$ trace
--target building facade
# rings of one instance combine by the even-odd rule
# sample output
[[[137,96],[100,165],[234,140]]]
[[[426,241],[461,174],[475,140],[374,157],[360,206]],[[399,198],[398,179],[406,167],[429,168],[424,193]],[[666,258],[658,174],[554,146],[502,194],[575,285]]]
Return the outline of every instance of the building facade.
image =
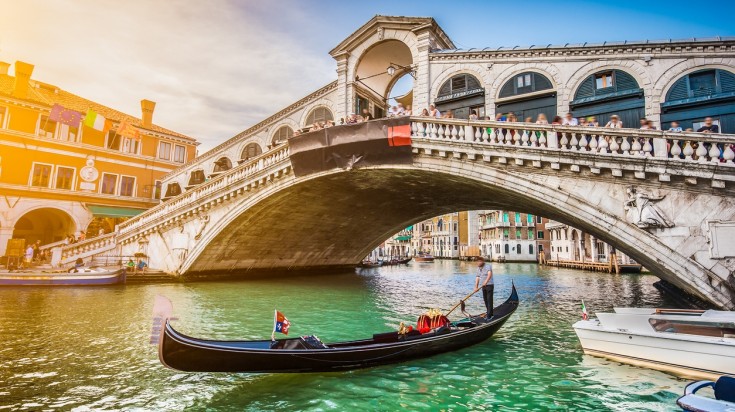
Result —
[[[492,119],[512,113],[521,121],[529,117],[534,120],[543,112],[548,120],[571,111],[575,117],[593,117],[603,126],[614,113],[622,119],[624,127],[638,128],[641,116],[652,120],[657,127],[668,128],[672,121],[678,121],[683,128],[699,128],[705,116],[711,116],[724,133],[735,133],[735,38],[714,38],[656,41],[631,41],[516,47],[497,47],[465,50],[457,49],[450,38],[432,18],[376,16],[358,29],[329,52],[336,64],[337,79],[244,131],[164,177],[164,191],[174,193],[203,180],[208,174],[219,173],[255,157],[313,123],[333,119],[337,122],[351,113],[367,109],[375,117],[381,117],[386,112],[391,89],[402,76],[413,76],[413,88],[401,101],[413,107],[414,115],[433,104],[445,112],[451,110],[456,118],[467,118],[471,114]]]
[[[0,62],[0,194],[0,256],[4,255],[9,238],[21,238],[29,242],[40,240],[43,245],[59,241],[71,234],[86,233],[97,236],[102,231],[110,232],[120,220],[137,214],[158,203],[161,196],[163,176],[195,157],[197,142],[192,138],[153,124],[152,119],[155,103],[147,100],[141,102],[142,114],[139,119],[75,95],[57,87],[31,78],[34,66],[23,62],[15,62],[14,75],[9,74],[10,64]],[[79,116],[88,114],[89,109],[97,115],[98,125],[85,123]],[[125,136],[120,133],[120,124],[125,124]],[[64,110],[66,114],[59,115],[58,110]]]
[[[480,248],[484,256],[494,261],[506,261],[533,262],[537,261],[536,219],[534,215],[516,212],[500,210],[491,210],[478,213],[478,222],[480,229]]]
[[[621,252],[617,251],[610,245],[585,232],[562,223],[551,220],[546,225],[546,230],[548,231],[550,239],[550,253],[546,253],[546,259],[554,261],[591,262],[600,262],[605,263],[610,262],[611,256],[616,256],[620,264],[629,264],[634,263],[628,256]]]

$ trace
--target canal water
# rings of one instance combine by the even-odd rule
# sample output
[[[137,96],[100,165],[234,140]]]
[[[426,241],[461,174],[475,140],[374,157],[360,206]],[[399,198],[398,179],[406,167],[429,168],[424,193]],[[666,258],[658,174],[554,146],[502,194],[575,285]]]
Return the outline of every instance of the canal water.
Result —
[[[202,282],[182,284],[133,285],[106,288],[0,289],[0,410],[206,410],[211,411],[316,410],[355,411],[359,410],[516,411],[570,410],[577,411],[675,411],[675,401],[686,383],[669,375],[583,355],[571,325],[580,318],[580,299],[584,299],[590,312],[608,310],[615,306],[660,306],[668,303],[652,285],[657,279],[649,275],[616,275],[540,267],[529,264],[496,264],[496,303],[507,298],[512,278],[518,289],[522,305],[494,338],[465,350],[401,364],[347,372],[311,374],[189,374],[166,369],[159,362],[154,348],[148,345],[150,315],[155,295],[162,294],[173,300],[177,328],[186,334],[216,339],[262,339],[270,336],[274,307],[285,313],[291,322],[291,335],[316,334],[325,342],[366,337],[373,333],[396,329],[400,321],[414,322],[419,314],[430,308],[447,309],[473,288],[475,268],[473,263],[438,261],[328,275],[267,280]],[[482,299],[478,294],[467,305],[471,313],[482,312]]]

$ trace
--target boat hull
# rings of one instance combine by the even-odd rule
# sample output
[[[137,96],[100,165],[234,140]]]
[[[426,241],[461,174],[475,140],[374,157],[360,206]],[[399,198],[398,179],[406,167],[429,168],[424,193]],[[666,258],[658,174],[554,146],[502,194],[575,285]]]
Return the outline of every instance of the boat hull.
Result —
[[[495,309],[496,317],[484,322],[480,316],[472,318],[478,326],[440,334],[427,334],[414,338],[385,343],[372,339],[368,340],[328,344],[326,349],[268,349],[269,341],[246,342],[226,341],[211,341],[192,338],[181,334],[172,328],[167,319],[163,326],[159,343],[159,358],[163,364],[173,369],[190,372],[244,372],[253,373],[320,372],[348,370],[396,363],[461,349],[485,341],[498,331],[517,308],[518,302],[517,294],[514,288],[510,299]],[[261,343],[265,346],[260,349],[253,349],[252,345]],[[238,348],[239,343],[250,348]]]
[[[435,258],[431,257],[416,257],[415,260],[417,262],[434,262]]]
[[[86,286],[111,285],[125,283],[126,274],[125,270],[118,270],[113,272],[105,273],[73,274],[64,273],[60,274],[31,273],[9,273],[0,275],[0,286]]]
[[[653,334],[645,334],[606,329],[590,321],[580,321],[574,325],[575,331],[586,354],[604,357],[621,362],[660,370],[682,376],[700,379],[709,379],[725,374],[735,374],[735,343],[717,342],[716,339],[688,340],[672,334],[657,336]]]

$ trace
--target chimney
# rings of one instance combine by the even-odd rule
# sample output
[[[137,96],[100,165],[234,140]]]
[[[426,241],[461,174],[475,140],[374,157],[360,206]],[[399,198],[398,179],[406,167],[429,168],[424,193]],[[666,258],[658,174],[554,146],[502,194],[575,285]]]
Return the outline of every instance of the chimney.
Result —
[[[0,75],[6,75],[8,74],[8,70],[10,66],[10,64],[6,62],[0,62]]]
[[[29,81],[35,65],[19,61],[15,61],[15,81],[13,93],[13,96],[19,98],[28,98]]]
[[[156,103],[152,101],[144,99],[145,100],[141,100],[142,118],[142,126],[149,129],[152,125],[152,118]]]

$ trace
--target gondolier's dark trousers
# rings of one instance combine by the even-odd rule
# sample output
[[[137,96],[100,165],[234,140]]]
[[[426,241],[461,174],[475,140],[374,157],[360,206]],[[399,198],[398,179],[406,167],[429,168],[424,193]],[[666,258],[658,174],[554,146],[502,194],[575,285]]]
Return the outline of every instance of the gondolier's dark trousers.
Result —
[[[482,291],[483,297],[486,307],[487,318],[493,316],[493,300],[494,284],[490,284],[482,287]]]

